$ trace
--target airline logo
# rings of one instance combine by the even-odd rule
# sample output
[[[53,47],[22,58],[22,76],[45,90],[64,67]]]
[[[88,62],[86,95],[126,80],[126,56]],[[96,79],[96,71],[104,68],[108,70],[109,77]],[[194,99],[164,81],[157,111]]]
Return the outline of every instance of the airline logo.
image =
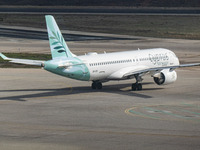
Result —
[[[149,54],[149,58],[151,62],[155,65],[162,66],[166,66],[168,63],[169,58],[167,54],[168,53],[161,54],[163,53],[159,54]]]

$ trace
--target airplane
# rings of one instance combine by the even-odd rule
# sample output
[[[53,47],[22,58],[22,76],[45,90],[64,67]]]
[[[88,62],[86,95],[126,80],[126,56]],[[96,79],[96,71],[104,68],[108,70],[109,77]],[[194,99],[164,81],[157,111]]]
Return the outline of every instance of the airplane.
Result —
[[[131,85],[131,89],[134,91],[138,91],[142,90],[142,84],[143,76],[149,74],[153,78],[155,83],[159,85],[164,85],[172,83],[177,80],[177,74],[175,70],[177,68],[184,67],[199,66],[200,63],[186,64],[180,64],[178,58],[175,53],[170,50],[163,48],[157,48],[141,50],[137,50],[117,52],[97,54],[96,52],[92,52],[81,56],[77,56],[70,51],[53,16],[49,15],[45,16],[47,28],[50,47],[51,51],[52,59],[47,61],[12,58],[7,57],[0,52],[0,56],[5,60],[8,60],[13,63],[32,65],[40,66],[46,70],[55,74],[74,79],[84,81],[92,81],[91,89],[102,89],[102,83],[107,82],[111,80],[123,80],[134,79],[137,81]]]

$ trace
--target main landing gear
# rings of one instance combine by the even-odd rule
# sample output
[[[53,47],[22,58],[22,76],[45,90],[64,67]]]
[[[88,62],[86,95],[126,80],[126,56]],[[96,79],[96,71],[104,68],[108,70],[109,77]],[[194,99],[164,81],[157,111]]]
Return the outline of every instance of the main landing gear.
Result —
[[[141,82],[143,80],[141,76],[140,77],[138,73],[136,76],[135,74],[136,83],[133,83],[132,86],[132,91],[141,91],[142,89],[142,84],[137,82]]]
[[[141,91],[142,89],[142,84],[140,83],[135,83],[133,84],[132,85],[132,91]]]
[[[140,74],[136,74],[135,76],[134,74],[136,81],[136,83],[133,83],[131,87],[132,91],[141,91],[142,89],[142,84],[139,82],[143,82],[141,81],[143,80],[141,76],[138,75]],[[98,81],[93,81],[92,85],[91,86],[92,89],[102,89],[102,82]]]
[[[92,86],[91,84],[92,89],[102,89],[102,83],[98,81],[93,81]]]

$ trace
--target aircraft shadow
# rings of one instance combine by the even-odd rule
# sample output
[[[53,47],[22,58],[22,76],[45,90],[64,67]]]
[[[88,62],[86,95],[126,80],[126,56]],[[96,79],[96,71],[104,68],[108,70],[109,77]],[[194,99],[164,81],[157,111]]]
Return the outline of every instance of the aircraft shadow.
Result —
[[[24,99],[33,98],[40,98],[57,96],[68,95],[76,95],[86,93],[100,93],[98,92],[106,93],[110,93],[117,94],[134,97],[145,98],[143,99],[153,98],[152,96],[146,95],[142,93],[140,92],[142,91],[131,91],[131,89],[129,89],[121,90],[124,88],[130,87],[130,84],[121,84],[117,85],[107,85],[103,86],[103,89],[99,90],[98,89],[94,90],[89,87],[90,86],[78,87],[59,88],[53,89],[49,88],[45,89],[25,89],[7,90],[0,90],[0,94],[2,92],[36,92],[38,91],[39,93],[30,94],[26,94],[14,96],[0,97],[0,100],[5,100],[22,101],[27,101]],[[145,88],[143,89],[147,91],[154,90],[160,90],[164,88],[149,88],[145,89]],[[149,84],[153,84],[151,83],[145,83],[142,85]]]

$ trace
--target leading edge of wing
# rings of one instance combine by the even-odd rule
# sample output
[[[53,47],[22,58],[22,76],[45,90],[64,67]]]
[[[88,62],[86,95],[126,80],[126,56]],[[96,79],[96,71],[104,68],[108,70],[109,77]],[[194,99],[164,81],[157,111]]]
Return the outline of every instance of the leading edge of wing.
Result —
[[[1,53],[0,52],[0,56],[5,60],[8,60],[9,62],[21,64],[32,65],[38,66],[42,66],[43,65],[45,61],[37,60],[24,59],[12,58],[7,57]]]
[[[180,67],[178,68],[183,67],[187,67],[200,66],[200,63],[195,63],[191,64],[182,64],[177,67],[177,68]]]
[[[144,69],[143,69],[135,71],[131,71],[128,73],[124,74],[123,78],[124,77],[126,77],[134,75],[139,74],[147,73],[153,71],[158,72],[164,69],[170,69],[168,70],[172,71],[177,68],[187,67],[200,66],[200,63],[195,63],[191,64],[184,64],[173,66],[159,67]]]

